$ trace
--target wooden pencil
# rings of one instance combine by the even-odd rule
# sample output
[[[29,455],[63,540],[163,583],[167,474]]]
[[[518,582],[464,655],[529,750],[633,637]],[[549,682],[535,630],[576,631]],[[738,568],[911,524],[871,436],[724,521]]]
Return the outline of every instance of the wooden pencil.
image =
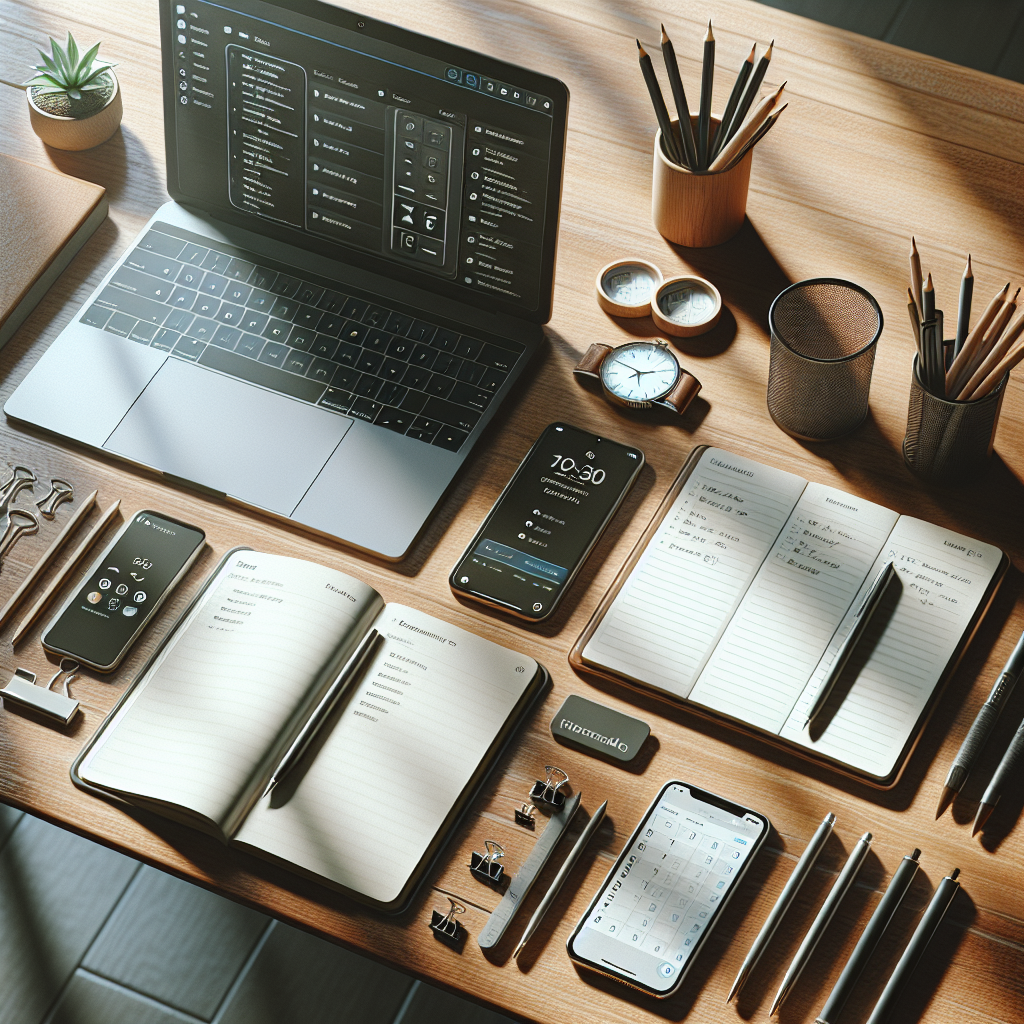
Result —
[[[756,47],[753,43],[747,59],[742,63],[736,78],[711,147],[709,162],[717,156],[724,144],[726,129],[735,111],[743,92],[744,87],[753,70]]]
[[[649,56],[637,38],[636,43],[638,48],[640,65],[662,135],[662,145],[666,155],[675,163],[684,166],[684,157],[680,149],[677,145],[669,114]]]
[[[701,171],[707,170],[709,161],[711,106],[712,108],[715,50],[716,46],[710,19],[704,41],[700,101],[698,120],[698,166]]]
[[[709,171],[714,172],[722,170],[729,166],[747,143],[763,125],[768,118],[772,114],[786,84],[782,84],[776,92],[765,96],[760,102],[746,123],[726,144],[709,167]]]
[[[725,170],[729,170],[741,161],[747,152],[760,142],[768,133],[778,120],[782,112],[788,107],[788,103],[783,103],[772,111],[767,119],[748,142],[746,142],[734,158],[730,161]]]
[[[910,256],[911,287],[918,310],[922,310],[922,281],[923,281],[920,257],[916,245],[916,238],[912,235],[912,246]]]
[[[673,45],[662,23],[661,28],[662,52],[677,112],[678,121],[679,140],[686,164],[692,172],[697,170],[697,156],[688,103],[683,86]]]
[[[1016,304],[1020,289],[1015,294],[999,310],[990,327],[976,348],[973,354],[962,369],[961,378],[962,383],[956,383],[960,393],[953,397],[959,398],[967,392],[968,378],[973,377],[978,368],[986,359],[998,342],[1008,322],[1016,310]]]
[[[992,348],[977,368],[971,378],[961,390],[959,398],[963,400],[968,400],[972,397],[973,393],[994,369],[1024,331],[1024,313],[1022,313],[1014,323]]]
[[[981,383],[971,396],[972,401],[984,397],[996,387],[1006,373],[1011,370],[1024,359],[1024,338],[1016,343],[1000,361],[985,380]]]
[[[985,334],[1008,295],[1009,282],[992,299],[973,329],[968,335],[961,350],[956,356],[946,376],[946,396],[953,397],[959,393],[966,378],[965,369],[972,359]]]
[[[772,56],[774,43],[774,39],[758,62],[745,87],[728,126],[722,125],[720,131],[724,133],[722,145],[719,149],[719,155],[739,130],[746,116],[758,94]]]
[[[971,257],[969,253],[966,266],[962,276],[959,298],[957,328],[955,339],[954,357],[961,350],[969,331],[969,322],[973,293],[974,279],[971,262]]]

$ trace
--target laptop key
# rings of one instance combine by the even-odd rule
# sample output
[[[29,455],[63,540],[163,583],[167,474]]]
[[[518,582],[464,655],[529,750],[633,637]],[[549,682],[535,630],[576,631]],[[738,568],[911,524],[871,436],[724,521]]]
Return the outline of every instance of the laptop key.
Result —
[[[411,425],[415,418],[414,414],[390,407],[385,405],[378,414],[374,422],[379,426],[404,434]]]
[[[97,302],[104,306],[124,312],[139,319],[161,325],[170,310],[168,306],[144,297],[107,285],[98,297]]]
[[[460,407],[448,401],[434,397],[429,397],[423,409],[424,415],[440,420],[449,426],[454,426],[467,431],[472,430],[480,419],[480,413]]]
[[[211,339],[220,325],[215,320],[199,317],[191,324],[186,333],[190,337],[198,340],[207,341]]]
[[[353,389],[354,394],[362,397],[371,398],[375,398],[383,383],[380,379],[372,374],[363,373],[360,377]]]
[[[382,404],[365,397],[357,397],[353,402],[348,411],[349,415],[366,420],[372,423],[382,408]]]
[[[172,293],[168,303],[173,306],[180,309],[190,309],[195,302],[198,294],[195,290],[181,286],[177,286]]]
[[[383,327],[389,315],[389,311],[383,307],[376,305],[368,305],[360,320],[365,324],[372,327]]]
[[[252,291],[250,286],[236,282],[231,282],[224,295],[225,300],[234,303],[245,305]]]
[[[431,343],[433,347],[442,351],[454,353],[460,336],[457,332],[446,329],[439,328],[435,333]]]
[[[445,352],[441,352],[437,356],[432,367],[434,372],[447,375],[454,378],[462,364],[462,359],[452,354]]]
[[[480,364],[473,362],[467,357],[459,368],[456,375],[458,380],[475,385],[479,383],[487,369]]]
[[[484,410],[493,397],[492,393],[463,382],[457,382],[449,397],[452,402],[478,410]]]
[[[316,325],[317,331],[326,334],[338,337],[346,320],[337,313],[325,312],[320,317]]]
[[[176,278],[175,279],[176,283],[186,288],[197,289],[202,280],[204,273],[201,269],[189,264],[183,264]]]
[[[276,271],[270,269],[265,267],[255,266],[247,282],[256,289],[261,289],[272,290],[272,287],[278,275]]]
[[[459,450],[469,434],[465,432],[445,426],[447,427],[442,427],[433,441],[433,445],[455,452]]]
[[[360,320],[369,305],[366,301],[352,297],[345,302],[340,314],[351,320]]]
[[[287,339],[287,343],[290,347],[304,351],[309,351],[312,347],[316,338],[316,332],[311,328],[305,328],[294,325]]]
[[[409,367],[403,376],[402,383],[412,388],[423,390],[430,378],[430,372],[428,369],[416,367]]]
[[[136,248],[126,259],[124,265],[138,271],[169,281],[175,281],[179,273],[183,268],[183,264],[154,252],[150,252]]]
[[[380,329],[375,328],[368,331],[363,341],[363,347],[369,350],[382,353],[386,351],[392,337]]]
[[[391,338],[387,351],[389,356],[396,359],[407,360],[413,351],[414,345],[406,339],[398,336]]]
[[[340,335],[342,340],[358,344],[362,344],[369,330],[367,326],[348,320],[341,330]]]
[[[209,345],[199,358],[200,365],[205,365],[241,379],[297,399],[316,404],[325,390],[323,384],[295,374],[288,373],[271,365],[242,357],[235,352],[230,352]],[[274,346],[288,352],[285,346]]]
[[[394,382],[400,381],[404,375],[407,369],[407,365],[402,361],[388,357],[384,361],[379,374],[384,380]]]
[[[421,344],[416,346],[409,359],[410,364],[415,367],[429,370],[437,356],[437,352],[433,349]]]
[[[274,283],[269,289],[277,295],[286,298],[293,298],[303,283],[296,278],[283,274],[279,274]]]
[[[338,340],[323,334],[318,333],[311,349],[314,355],[329,360],[333,357],[339,346]]]
[[[192,243],[186,243],[177,258],[184,262],[187,262],[199,268],[209,252],[208,248]]]
[[[225,272],[226,276],[234,281],[246,282],[254,269],[254,263],[233,256]]]
[[[164,328],[159,328],[151,344],[152,348],[167,352],[171,352],[178,341],[180,337],[180,333]]]
[[[331,290],[325,291],[316,305],[321,309],[329,313],[340,316],[348,297],[340,293]]]
[[[256,359],[259,355],[263,347],[266,343],[264,338],[245,333],[236,346],[234,351],[242,355]]]
[[[417,417],[413,422],[406,435],[415,439],[430,443],[440,430],[442,425],[439,421],[424,417]]]
[[[141,321],[136,321],[135,325],[131,330],[128,335],[131,340],[139,343],[148,345],[153,339],[158,329],[156,325],[151,324]]]
[[[410,389],[399,404],[402,409],[416,413],[421,412],[427,400],[427,395],[420,391]]]
[[[486,370],[477,384],[482,388],[492,392],[497,391],[508,375],[501,370],[490,368]]]
[[[311,364],[305,374],[312,379],[320,381],[326,384],[330,383],[337,368],[336,364],[325,358],[318,358],[314,357]]]
[[[129,293],[162,302],[166,301],[172,293],[175,286],[172,282],[158,279],[125,266],[121,266],[114,274],[109,285]]]
[[[174,346],[172,354],[180,357],[188,361],[196,362],[202,353],[207,347],[206,343],[187,337],[181,337]]]
[[[293,322],[304,327],[316,328],[322,316],[322,312],[314,307],[307,305],[301,305],[292,317]]]
[[[287,346],[273,342],[268,342],[264,347],[259,356],[259,362],[278,367],[282,367],[284,362],[290,351]]]
[[[229,327],[222,325],[217,330],[210,341],[210,343],[229,350],[234,350],[238,342],[242,336],[242,331],[235,328]]]
[[[439,374],[432,374],[424,390],[430,395],[442,398],[447,398],[456,383],[452,378]]]
[[[333,411],[341,413],[347,413],[353,400],[353,396],[348,392],[340,389],[332,388],[327,388],[320,400],[318,404]]]
[[[202,294],[219,298],[223,296],[228,286],[228,279],[219,274],[216,274],[208,271],[204,276],[203,280],[198,289]]]
[[[253,290],[247,302],[245,303],[247,307],[255,311],[269,314],[278,298],[270,291]]]
[[[466,359],[475,360],[483,349],[483,342],[463,335],[460,339],[456,347],[456,354],[461,357]]]
[[[385,329],[391,333],[396,334],[405,335],[409,328],[414,324],[415,320],[413,317],[396,312],[392,312],[384,325]]]
[[[324,293],[325,289],[307,282],[300,286],[296,296],[302,304],[316,305]]]
[[[220,253],[212,249],[208,251],[201,264],[204,269],[219,275],[223,274],[227,269],[230,263],[231,258],[228,254]]]
[[[353,391],[361,375],[359,371],[353,367],[344,367],[337,367],[330,383],[333,388],[339,388],[348,391]]]
[[[165,318],[163,326],[170,329],[184,333],[194,319],[194,314],[188,310],[182,309],[172,308]]]
[[[363,349],[355,364],[357,368],[364,372],[376,374],[379,370],[384,361],[384,357],[382,353],[370,352]]]
[[[293,299],[278,297],[270,311],[271,316],[282,319],[291,321],[299,307],[299,303]]]
[[[106,326],[105,330],[118,336],[127,338],[138,321],[136,318],[122,312],[117,312],[111,317]]]
[[[288,371],[305,375],[311,366],[314,358],[310,353],[292,349],[285,359],[283,364],[283,368]]]
[[[265,313],[247,309],[241,319],[240,326],[244,331],[257,334],[261,333],[269,321],[269,316]]]
[[[93,327],[102,328],[106,323],[112,314],[112,310],[106,309],[96,304],[92,304],[81,316],[79,322]]]
[[[158,231],[150,230],[138,244],[137,248],[156,253],[172,258],[178,258],[186,244],[179,239]]]
[[[400,406],[408,392],[407,388],[400,384],[389,382],[385,382],[377,394],[377,398],[386,405],[393,406]]]
[[[335,362],[346,366],[350,366],[354,367],[362,353],[362,349],[355,345],[341,342],[332,358]]]
[[[207,296],[205,296],[200,293],[197,297],[191,308],[194,313],[199,316],[211,317],[215,315],[221,304],[221,300]]]
[[[230,325],[240,325],[246,312],[245,308],[239,305],[235,305],[228,302],[223,302],[215,315],[215,319],[223,323]]]
[[[507,374],[515,364],[518,355],[490,344],[485,344],[477,361],[488,367],[500,370]]]
[[[421,320],[416,320],[411,327],[406,333],[406,337],[413,342],[429,343],[433,337],[437,328],[433,325]]]
[[[271,318],[264,329],[261,333],[264,337],[270,340],[279,342],[287,338],[292,329],[292,324],[288,321]]]

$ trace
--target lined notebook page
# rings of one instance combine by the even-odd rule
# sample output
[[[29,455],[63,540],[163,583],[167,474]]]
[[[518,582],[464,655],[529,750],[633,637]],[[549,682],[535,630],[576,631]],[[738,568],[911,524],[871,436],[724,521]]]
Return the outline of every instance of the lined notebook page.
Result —
[[[806,484],[802,478],[712,447],[706,450],[582,653],[583,660],[685,698],[752,579],[766,557]]]
[[[847,684],[827,702],[821,716],[827,723],[824,733],[814,742],[802,724],[821,679],[819,671],[799,700],[781,736],[882,779],[890,776],[930,697],[941,674],[956,649],[1003,557],[999,549],[905,515],[897,524],[871,570],[871,575],[890,559],[894,561],[902,588],[893,613],[880,631],[873,621],[858,646],[872,651],[852,685]],[[830,655],[848,630],[850,614],[830,646]]]
[[[416,868],[439,829],[538,671],[537,662],[405,606],[388,605],[375,623],[386,639],[313,760],[285,804],[275,807],[276,792],[252,809],[234,841],[261,850],[383,903],[394,901]]]
[[[809,483],[689,696],[693,701],[763,729],[776,733],[780,731],[898,518],[895,512],[847,493],[815,483]]]
[[[332,659],[345,635],[378,611],[383,602],[372,588],[335,570],[284,556],[242,551],[227,562],[198,605],[97,742],[79,769],[84,780],[131,795],[169,802],[190,809],[224,828],[281,739],[315,692],[314,683]]]

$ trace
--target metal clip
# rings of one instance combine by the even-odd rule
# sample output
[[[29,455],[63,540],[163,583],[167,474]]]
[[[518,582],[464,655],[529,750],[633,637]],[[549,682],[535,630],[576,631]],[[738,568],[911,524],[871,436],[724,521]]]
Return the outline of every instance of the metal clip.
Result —
[[[544,781],[537,780],[529,792],[530,799],[536,803],[544,803],[557,810],[563,807],[565,803],[565,793],[560,791],[563,786],[567,785],[569,777],[563,770],[551,765],[545,765],[546,776]]]
[[[77,712],[80,702],[69,695],[68,686],[80,666],[73,658],[63,658],[59,668],[46,687],[36,686],[36,675],[28,670],[17,668],[9,683],[0,690],[0,696],[7,702],[41,714],[49,720],[62,725],[68,725]],[[52,685],[61,675],[65,675],[62,694],[51,691]]]
[[[46,519],[51,520],[55,518],[56,511],[60,504],[74,499],[74,486],[64,480],[52,479],[50,492],[35,505]]]
[[[432,911],[430,926],[437,939],[454,948],[460,946],[465,937],[465,929],[455,918],[466,911],[465,906],[449,896],[448,900],[450,905],[449,910],[444,914],[436,910]]]
[[[0,538],[0,571],[2,571],[3,559],[6,554],[23,535],[35,534],[39,528],[39,521],[33,513],[20,509],[14,509],[9,512],[7,526]]]
[[[504,875],[504,867],[498,862],[505,856],[505,851],[501,845],[491,840],[485,840],[485,854],[474,851],[471,856],[470,870],[473,875],[483,882],[494,885],[500,884]]]
[[[32,490],[37,479],[35,473],[30,468],[18,465],[13,467],[11,476],[0,485],[0,516],[5,516],[20,491],[26,488]]]
[[[533,804],[523,803],[520,808],[516,808],[514,812],[514,816],[516,824],[534,831],[536,824],[536,819],[534,813],[536,809]]]

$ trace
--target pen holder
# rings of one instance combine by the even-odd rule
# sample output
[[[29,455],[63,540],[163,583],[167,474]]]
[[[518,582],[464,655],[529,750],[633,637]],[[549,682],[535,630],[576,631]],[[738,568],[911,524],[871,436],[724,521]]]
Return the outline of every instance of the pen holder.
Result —
[[[993,445],[998,417],[1008,378],[1008,373],[992,391],[980,399],[961,401],[935,396],[924,387],[919,375],[918,357],[914,356],[907,427],[903,445],[903,454],[906,465],[921,479],[933,483],[952,485],[966,482],[977,475],[986,467]]]
[[[724,243],[739,231],[744,221],[753,150],[749,150],[736,165],[727,170],[714,173],[695,173],[674,163],[665,153],[662,146],[662,135],[660,129],[655,134],[652,198],[652,216],[654,225],[661,235],[671,242],[688,247],[710,247]],[[712,117],[712,140],[720,125],[720,119]],[[697,117],[691,115],[691,123],[696,130]]]

